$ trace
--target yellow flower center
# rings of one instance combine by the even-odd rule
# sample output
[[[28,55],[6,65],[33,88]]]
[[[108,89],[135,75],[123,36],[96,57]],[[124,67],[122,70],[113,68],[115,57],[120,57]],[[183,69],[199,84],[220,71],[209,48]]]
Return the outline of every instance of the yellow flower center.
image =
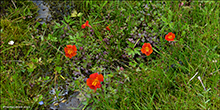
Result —
[[[172,36],[168,36],[169,39],[172,39]]]
[[[73,53],[73,49],[71,48],[68,49],[68,54],[72,54]]]
[[[92,85],[96,86],[99,81],[97,77],[92,83]]]
[[[147,47],[144,49],[148,52],[149,51],[149,47]]]

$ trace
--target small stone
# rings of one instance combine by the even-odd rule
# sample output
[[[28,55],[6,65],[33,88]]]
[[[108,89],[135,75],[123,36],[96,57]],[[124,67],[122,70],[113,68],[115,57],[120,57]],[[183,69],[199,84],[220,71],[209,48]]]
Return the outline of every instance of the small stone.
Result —
[[[14,43],[14,41],[9,41],[8,43],[9,45],[13,45]]]

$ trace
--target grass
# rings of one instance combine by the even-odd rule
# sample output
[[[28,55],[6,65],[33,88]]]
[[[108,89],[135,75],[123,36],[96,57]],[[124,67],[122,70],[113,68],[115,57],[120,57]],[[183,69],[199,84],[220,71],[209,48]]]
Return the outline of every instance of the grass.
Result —
[[[91,1],[75,2],[74,9],[84,14],[80,17],[70,17],[73,7],[72,2],[64,1],[70,8],[62,7],[54,12],[53,18],[59,17],[47,24],[42,25],[35,20],[37,9],[35,5],[31,2],[15,2],[15,6],[12,2],[5,2],[2,6],[4,14],[1,17],[1,101],[1,108],[8,106],[25,106],[31,108],[47,109],[52,105],[57,105],[63,101],[67,100],[70,94],[80,90],[78,97],[86,107],[83,108],[104,109],[219,109],[218,103],[220,103],[219,92],[220,60],[219,13],[219,2],[214,1],[204,2],[165,2],[160,1],[156,2],[118,1],[105,1],[99,2]],[[98,88],[95,94],[86,84],[86,79],[91,74],[96,72],[104,76],[104,81],[101,88]],[[64,47],[71,44],[77,46],[77,55],[70,59],[65,56]],[[140,50],[144,43],[151,43],[154,52],[149,56],[142,54]],[[175,41],[167,41],[163,38],[170,32],[173,32],[176,36]],[[81,25],[86,22],[87,19],[92,28],[81,29]],[[7,45],[12,39],[16,43],[13,45]],[[111,33],[105,29],[110,24]],[[69,91],[69,95],[59,95],[65,93],[65,90]],[[54,4],[59,3],[54,1],[51,7],[56,9]],[[64,14],[59,15],[60,10],[65,10]],[[44,102],[44,105],[39,105],[40,100]],[[201,81],[197,78],[201,76]],[[54,89],[54,93],[50,91]]]

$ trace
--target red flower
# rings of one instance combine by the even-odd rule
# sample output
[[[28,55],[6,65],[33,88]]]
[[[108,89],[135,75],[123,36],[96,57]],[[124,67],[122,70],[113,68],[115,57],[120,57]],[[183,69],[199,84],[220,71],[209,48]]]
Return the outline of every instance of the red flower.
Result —
[[[109,25],[105,28],[110,32],[110,28],[108,27],[111,25]]]
[[[77,49],[75,45],[68,45],[64,48],[65,52],[65,56],[71,58],[77,54],[77,52],[76,54]]]
[[[144,45],[142,47],[141,52],[147,55],[148,57],[153,51],[152,47],[150,43],[144,43]]]
[[[165,37],[166,40],[169,41],[174,41],[175,36],[176,35],[171,32],[169,32]]]
[[[94,73],[90,75],[86,82],[87,82],[87,84],[90,88],[95,90],[95,92],[97,88],[101,88],[101,82],[105,81],[104,80],[103,75],[102,74]]]
[[[83,30],[86,26],[92,28],[90,24],[89,26],[89,21],[87,19],[86,23],[82,24],[81,28],[82,27]]]

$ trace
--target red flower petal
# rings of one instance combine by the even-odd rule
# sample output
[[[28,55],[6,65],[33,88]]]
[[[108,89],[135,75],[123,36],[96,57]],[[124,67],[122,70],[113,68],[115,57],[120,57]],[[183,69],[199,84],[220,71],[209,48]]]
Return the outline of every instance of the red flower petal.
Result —
[[[64,48],[65,54],[65,56],[71,58],[77,54],[76,51],[77,53],[77,49],[75,45],[68,45]]]
[[[103,75],[102,74],[94,73],[92,74],[91,74],[89,78],[88,78],[86,82],[87,82],[87,85],[91,88],[89,89],[94,89],[96,92],[96,89],[101,87],[101,83],[100,82],[104,81]]]
[[[141,52],[145,54],[146,52],[147,51],[143,48],[142,47]]]
[[[86,81],[88,86],[92,86],[92,82],[93,82],[89,77]]]
[[[101,88],[102,85],[100,84],[95,87],[100,88]]]
[[[174,41],[175,36],[176,35],[171,32],[169,32],[165,37],[166,40],[169,41]]]
[[[75,45],[72,46],[73,50],[73,51],[77,51],[77,49]]]
[[[148,56],[153,52],[153,51],[151,48],[150,51],[145,54]]]
[[[109,27],[110,25],[105,28],[110,32],[110,28]]]
[[[86,24],[86,27],[89,23],[88,19],[85,24]]]
[[[87,19],[86,24],[86,26],[91,28],[91,25],[89,25],[89,21]]]
[[[91,28],[92,28],[91,25],[88,24],[87,26]]]
[[[86,26],[92,28],[90,24],[89,26],[89,21],[87,19],[86,23],[82,24],[81,27],[83,30]]]
[[[101,82],[105,81],[104,80],[104,78],[102,74],[99,74],[98,76],[98,80]]]
[[[142,47],[141,52],[147,55],[148,57],[153,51],[152,47],[150,43],[144,43],[144,45]]]
[[[86,26],[86,24],[82,24],[81,28],[84,29]]]
[[[95,79],[98,75],[98,73],[94,73],[89,76],[89,77],[93,79]]]

